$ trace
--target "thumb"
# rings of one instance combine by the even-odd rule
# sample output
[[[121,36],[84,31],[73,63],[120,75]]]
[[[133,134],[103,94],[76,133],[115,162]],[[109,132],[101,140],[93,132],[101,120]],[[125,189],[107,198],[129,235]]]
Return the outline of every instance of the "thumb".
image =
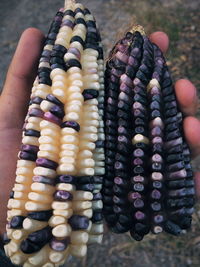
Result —
[[[44,39],[43,34],[37,29],[33,28],[29,28],[23,32],[19,42],[14,56],[8,71],[3,92],[0,99],[0,122],[1,128],[5,127],[8,128],[15,127],[17,128],[22,126],[25,115],[27,110],[27,106],[31,90],[32,84],[37,72],[36,73],[39,58],[41,51]]]

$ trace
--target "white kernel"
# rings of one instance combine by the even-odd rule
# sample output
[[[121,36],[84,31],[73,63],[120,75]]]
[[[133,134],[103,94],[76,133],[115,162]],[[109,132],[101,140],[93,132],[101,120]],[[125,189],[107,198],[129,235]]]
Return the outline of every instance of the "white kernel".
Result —
[[[92,158],[93,154],[90,150],[83,150],[79,152],[78,157],[81,158]]]
[[[56,190],[62,190],[70,192],[73,192],[75,189],[74,185],[65,183],[58,183],[56,186]]]
[[[53,201],[53,197],[51,196],[38,193],[34,192],[30,192],[28,195],[28,197],[29,199],[37,202],[48,203],[52,202]]]
[[[25,207],[27,211],[36,211],[49,210],[51,208],[51,204],[37,203],[32,201],[28,201],[27,203],[26,201]]]
[[[69,40],[67,41],[66,39],[62,38],[57,38],[55,42],[55,44],[63,45],[64,47],[68,49],[69,45]]]
[[[21,230],[14,230],[12,234],[12,237],[16,240],[20,240],[20,241],[24,238],[25,238],[27,234],[26,231],[19,229]]]
[[[105,173],[105,168],[101,167],[95,167],[94,170],[96,175],[104,175]]]
[[[91,235],[90,233],[89,237],[88,244],[92,244],[96,243],[101,244],[103,239],[103,235]]]
[[[31,187],[32,191],[39,192],[45,192],[45,194],[53,194],[55,191],[55,187],[42,183],[34,182],[36,183],[32,183]]]
[[[89,175],[94,175],[95,171],[94,173],[94,168],[81,168],[80,170],[79,168],[78,174],[81,175],[86,175],[91,176]]]
[[[57,172],[59,175],[68,173],[70,175],[75,175],[76,173],[76,169],[74,165],[72,164],[62,164],[57,168]]]
[[[93,198],[93,194],[91,192],[83,191],[75,191],[73,194],[73,199],[74,201],[85,200],[92,200]]]
[[[40,176],[45,176],[49,178],[55,178],[56,176],[56,171],[48,168],[40,167],[36,167],[33,172],[35,174],[33,175]]]
[[[37,155],[39,159],[40,158],[45,158],[53,161],[58,162],[59,158],[58,154],[53,153],[48,151],[39,151]]]
[[[25,145],[31,145],[38,146],[39,145],[38,138],[37,137],[29,136],[24,136],[22,139],[22,143]]]
[[[26,167],[18,167],[16,171],[16,175],[25,175],[29,176],[33,174],[33,168],[29,168],[28,166]]]
[[[93,142],[97,141],[98,137],[98,135],[94,133],[90,133],[84,132],[85,133],[80,133],[80,139],[83,140],[87,140]]]
[[[76,136],[70,135],[64,135],[60,138],[62,139],[60,140],[62,144],[71,144],[78,145],[79,141],[79,140]]]
[[[71,59],[77,59],[77,56],[71,53],[67,52],[64,56],[64,58],[65,62],[69,61]]]
[[[52,108],[55,104],[54,104],[46,100],[43,100],[40,105],[40,108],[45,112],[49,111],[51,107]]]
[[[48,224],[52,227],[54,227],[58,225],[63,224],[67,221],[66,220],[63,216],[52,216],[48,222]]]
[[[30,176],[24,175],[17,175],[15,180],[17,183],[24,184],[31,184],[32,180],[33,174],[28,175]]]
[[[40,126],[39,122],[37,123],[27,123],[26,126],[26,130],[35,130],[40,131]]]
[[[95,143],[86,141],[81,141],[79,145],[80,150],[84,150],[84,149],[88,150],[92,150],[91,151],[95,149]]]
[[[28,194],[28,193],[17,191],[15,191],[14,194],[14,199],[18,199],[27,200]]]
[[[84,87],[83,86],[83,82],[80,80],[75,80],[71,82],[71,85],[76,86],[80,88]]]
[[[77,245],[78,244],[86,244],[88,241],[89,236],[87,232],[83,231],[72,231],[70,237],[71,244]]]
[[[97,107],[98,103],[98,100],[95,98],[88,100],[84,103],[87,105],[96,105]]]
[[[33,169],[35,166],[35,162],[30,161],[26,160],[23,160],[21,159],[17,161],[17,167],[28,167]]]
[[[55,209],[57,210],[53,210],[53,214],[56,216],[61,216],[65,218],[66,219],[70,218],[72,216],[73,212],[73,210],[71,209],[63,210]]]
[[[47,151],[53,153],[58,154],[59,152],[60,151],[58,146],[50,144],[41,144],[39,147],[40,150],[43,151]]]
[[[99,54],[98,51],[95,50],[91,48],[88,48],[84,50],[84,54],[85,53],[89,55],[95,56],[97,58]]]
[[[60,89],[65,90],[67,89],[67,84],[62,81],[56,81],[54,82],[53,80],[52,86],[52,90],[56,89]]]
[[[94,210],[98,209],[102,209],[103,207],[103,202],[100,200],[96,200],[98,201],[92,201],[92,209]]]
[[[11,199],[9,199],[8,204],[7,208],[8,207],[10,209],[23,209],[23,211],[25,206],[26,200]]]
[[[68,135],[72,135],[77,136],[78,134],[76,130],[72,128],[66,127],[62,129],[61,130],[61,135],[66,135],[67,134]]]
[[[78,157],[77,164],[78,168],[84,168],[82,167],[86,168],[90,168],[95,166],[95,161],[94,160],[90,158],[82,159],[78,160],[80,159]]]
[[[85,210],[80,210],[76,212],[73,213],[76,214],[77,212],[78,215],[85,216],[88,218],[92,218],[93,214],[93,210],[91,209],[83,209]]]
[[[61,128],[57,125],[49,121],[45,120],[41,120],[40,125],[41,129],[45,129],[46,128],[51,129],[57,131],[61,130],[59,129]]]
[[[74,93],[80,93],[81,91],[80,87],[79,86],[71,85],[72,86],[68,87],[67,92],[66,92],[68,95]]]
[[[93,224],[91,228],[91,229],[90,233],[93,234],[103,234],[104,230],[104,228],[103,224]]]
[[[48,257],[49,253],[50,250],[48,245],[45,246],[34,255],[34,254],[29,256],[28,261],[35,266],[44,266],[44,264],[48,261]]]
[[[66,77],[66,72],[63,70],[59,68],[56,68],[52,70],[50,74],[51,79],[53,80],[55,76],[60,75],[64,77]]]
[[[31,184],[14,184],[14,186],[12,190],[14,191],[21,192],[28,192],[30,188],[29,185]]]
[[[56,89],[52,88],[52,91],[55,97],[56,96],[61,102],[65,103],[66,101],[66,95],[64,91],[65,90],[60,89]]]
[[[75,164],[75,158],[71,157],[62,157],[59,161],[60,164],[64,163],[69,164],[67,163],[71,164]]]
[[[49,136],[53,138],[59,139],[60,138],[60,134],[59,131],[56,131],[49,128],[45,128],[43,129],[42,129],[40,133],[42,137],[43,136]]]
[[[30,230],[28,231],[33,232],[41,229],[47,226],[47,222],[44,222],[28,218],[26,218],[23,222],[23,228],[26,230]]]
[[[77,153],[79,151],[79,147],[73,144],[61,144],[61,148],[62,150],[66,150],[73,151]]]
[[[59,146],[59,140],[57,138],[48,136],[41,136],[38,140],[40,145],[43,144],[51,144],[57,146]]]
[[[66,157],[73,158],[75,161],[75,158],[77,154],[76,152],[75,154],[75,151],[66,150],[62,150],[59,155],[62,160],[62,157]]]
[[[81,245],[70,245],[70,254],[71,254],[76,257],[85,257],[87,253],[87,246],[85,245],[79,244]]]
[[[87,209],[91,208],[92,206],[92,202],[90,201],[73,201],[72,206],[73,210],[76,211]]]
[[[70,112],[64,116],[63,120],[66,121],[79,121],[80,119],[80,114],[76,112]]]
[[[62,224],[60,225],[59,225],[53,228],[52,232],[53,236],[61,238],[59,237],[65,237],[69,236],[71,232],[71,228],[69,224]]]

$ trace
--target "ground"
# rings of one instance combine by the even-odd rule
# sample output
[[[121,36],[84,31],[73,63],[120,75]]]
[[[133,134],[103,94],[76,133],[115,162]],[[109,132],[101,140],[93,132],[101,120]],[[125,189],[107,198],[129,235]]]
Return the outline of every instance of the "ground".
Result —
[[[200,34],[199,21],[200,13],[198,0],[156,0],[142,0],[138,1],[128,0],[81,0],[95,15],[102,34],[103,43],[106,55],[114,43],[132,23],[138,23],[143,25],[148,34],[154,31],[163,30],[169,35],[171,42],[169,51],[167,54],[168,63],[174,80],[181,78],[186,78],[190,79],[195,83],[197,87],[200,87],[200,81],[198,74],[200,67],[200,43],[199,34]],[[106,233],[102,246],[94,246],[89,249],[88,257],[81,262],[71,259],[68,266],[73,267],[80,265],[90,267],[94,266],[99,267],[104,266],[108,267],[115,266],[126,267],[130,266],[139,267],[156,267],[160,266],[167,267],[176,267],[199,266],[200,258],[200,215],[198,206],[196,206],[192,228],[187,234],[180,237],[173,237],[169,235],[162,234],[157,237],[151,235],[147,237],[140,243],[131,240],[128,235],[117,235]],[[46,33],[53,17],[57,9],[63,5],[63,0],[42,0],[38,1],[32,0],[1,0],[0,5],[0,16],[1,20],[0,29],[0,56],[1,60],[0,69],[0,88],[2,87],[6,72],[19,38],[22,31],[28,27],[36,27]],[[194,161],[195,168],[198,168],[199,160]]]

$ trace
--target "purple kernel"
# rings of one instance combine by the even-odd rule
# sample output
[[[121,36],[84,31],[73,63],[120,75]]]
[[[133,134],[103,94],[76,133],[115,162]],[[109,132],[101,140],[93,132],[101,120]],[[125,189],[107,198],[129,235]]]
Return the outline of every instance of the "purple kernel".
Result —
[[[86,216],[74,215],[71,217],[70,217],[68,221],[73,230],[84,230],[88,228],[89,224],[89,220]]]
[[[57,166],[58,168],[58,163],[55,162],[51,160],[44,158],[38,158],[36,161],[36,166],[39,166],[51,169],[56,170]]]
[[[37,154],[34,154],[23,151],[21,151],[18,156],[19,158],[20,159],[32,161],[36,161],[37,157]]]
[[[132,85],[132,81],[126,74],[122,74],[124,75],[121,75],[120,79],[120,83],[122,83],[122,82],[126,84],[127,86],[131,87]]]
[[[117,59],[118,59],[123,62],[126,63],[128,62],[128,56],[119,51],[115,54],[115,55]]]
[[[69,192],[63,190],[59,190],[55,192],[54,195],[54,199],[60,201],[65,201],[72,200],[73,198],[72,194]]]
[[[161,198],[161,194],[159,190],[155,189],[154,189],[151,194],[151,198],[153,199],[157,199],[157,200]]]
[[[32,180],[34,181],[32,182],[37,182],[51,185],[55,185],[55,180],[54,179],[42,176],[33,176]]]
[[[56,116],[62,119],[64,116],[64,112],[63,108],[57,105],[56,105],[52,107],[48,110]]]
[[[71,47],[71,48],[68,49],[68,53],[69,52],[73,54],[80,60],[81,55],[79,50],[76,48]]]
[[[39,147],[38,146],[30,145],[22,145],[21,148],[22,151],[28,152],[33,154],[37,154],[39,150]]]
[[[74,23],[71,21],[67,19],[63,21],[62,20],[61,28],[63,26],[67,26],[71,28],[72,30],[74,26]]]
[[[156,214],[153,218],[153,220],[155,224],[159,224],[163,222],[164,220],[164,216],[159,214],[157,216]]]
[[[30,116],[43,118],[44,114],[45,113],[41,110],[36,108],[32,108],[29,112],[28,115]]]
[[[78,133],[80,130],[80,126],[77,122],[73,121],[66,121],[62,123],[61,128],[69,127],[75,129]]]
[[[53,238],[49,243],[50,247],[55,251],[59,251],[60,252],[65,250],[68,246],[70,242],[70,238],[62,239],[63,240],[58,240],[55,238]]]
[[[131,192],[128,194],[128,198],[130,202],[133,202],[135,199],[140,198],[141,198],[141,194],[138,192]]]
[[[144,154],[143,150],[138,148],[139,149],[135,149],[133,153],[134,156],[137,157],[143,157],[144,155]]]
[[[15,216],[11,219],[10,224],[10,228],[13,229],[21,229],[22,227],[23,222],[25,218],[24,216]]]
[[[140,221],[145,219],[146,217],[146,216],[143,212],[139,211],[137,211],[134,215],[137,221],[138,219]]]
[[[136,199],[133,203],[133,206],[137,209],[145,207],[144,206],[144,201],[140,198]]]
[[[143,163],[144,163],[142,159],[138,158],[135,158],[133,162],[134,165],[143,165]]]
[[[44,119],[48,121],[56,124],[60,126],[62,122],[62,120],[56,116],[54,115],[50,112],[45,112],[44,115]]]
[[[57,177],[56,180],[56,184],[60,183],[64,183],[75,184],[76,182],[76,177],[75,176],[65,175],[61,175]]]
[[[50,94],[49,93],[46,97],[46,101],[47,100],[59,106],[63,106],[63,104],[59,99],[54,96]]]

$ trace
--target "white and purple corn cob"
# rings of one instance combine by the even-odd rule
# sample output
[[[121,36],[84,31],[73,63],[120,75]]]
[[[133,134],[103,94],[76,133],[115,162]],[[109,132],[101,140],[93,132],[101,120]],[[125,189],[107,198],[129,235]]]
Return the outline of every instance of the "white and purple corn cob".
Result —
[[[103,118],[104,86],[103,55],[101,40],[94,17],[90,13],[88,9],[72,0],[67,0],[64,6],[56,15],[47,36],[38,69],[38,74],[34,83],[32,90],[30,103],[23,130],[22,144],[17,165],[15,184],[8,203],[7,232],[5,236],[5,252],[14,264],[21,265],[25,267],[32,266],[54,267],[62,265],[69,256],[85,257],[87,250],[87,244],[96,243],[101,243],[103,234],[102,213],[103,203],[101,193],[103,178],[105,172],[104,161],[104,127]]]

